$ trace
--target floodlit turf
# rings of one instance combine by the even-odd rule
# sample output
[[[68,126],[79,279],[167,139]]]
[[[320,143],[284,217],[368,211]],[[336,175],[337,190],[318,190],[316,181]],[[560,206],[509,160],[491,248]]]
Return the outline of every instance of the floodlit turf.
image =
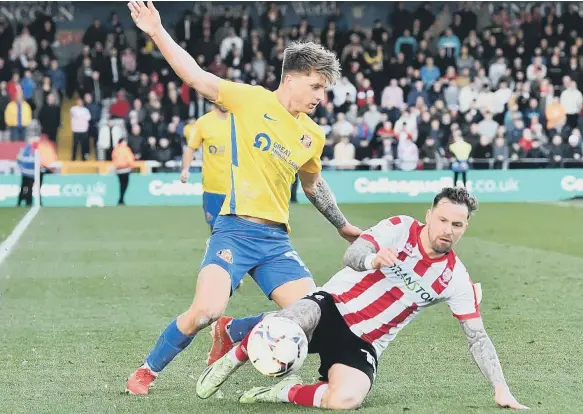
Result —
[[[197,273],[208,233],[200,208],[124,208],[92,209],[42,209],[0,270],[0,412],[101,413],[159,413],[306,412],[303,408],[286,405],[238,405],[238,396],[250,386],[273,383],[246,365],[223,386],[223,399],[198,400],[193,389],[204,366],[211,338],[206,331],[164,371],[147,399],[122,394],[126,378],[142,361],[165,326],[191,303]],[[486,326],[498,350],[508,382],[519,401],[541,412],[583,412],[583,300],[583,208],[536,204],[483,204],[456,251],[469,269],[474,281],[483,283],[482,311]],[[378,378],[361,413],[419,412],[424,413],[497,412],[489,386],[473,362],[457,322],[444,304],[427,311],[403,331],[382,358]],[[294,206],[292,211],[293,243],[321,284],[339,269],[345,244],[312,206]],[[409,214],[423,220],[425,206],[415,205],[343,205],[343,209],[354,224],[366,227],[389,215]],[[227,312],[232,315],[245,315],[275,308],[248,278],[247,282],[233,298]],[[0,235],[21,215],[24,210],[0,210]],[[316,374],[316,357],[310,356],[301,372],[305,381],[312,382]]]

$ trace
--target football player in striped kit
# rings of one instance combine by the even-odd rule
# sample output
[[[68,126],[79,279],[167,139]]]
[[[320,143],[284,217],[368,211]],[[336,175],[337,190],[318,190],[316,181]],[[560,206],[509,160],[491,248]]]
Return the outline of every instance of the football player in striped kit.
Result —
[[[320,354],[320,383],[304,385],[298,375],[291,375],[272,387],[257,387],[245,392],[239,401],[243,403],[266,402],[284,402],[331,409],[353,409],[360,406],[369,392],[376,377],[378,359],[398,333],[424,309],[437,303],[446,302],[465,333],[473,358],[493,388],[495,401],[499,406],[520,409],[528,408],[519,403],[509,390],[495,349],[485,330],[479,308],[481,289],[473,283],[467,270],[452,249],[467,229],[470,217],[477,208],[477,200],[463,188],[444,188],[434,199],[423,224],[408,216],[396,216],[383,220],[362,234],[347,250],[344,257],[344,267],[321,288],[283,310],[269,314],[291,319],[302,328],[310,342],[309,352]],[[206,399],[215,392],[228,376],[248,359],[246,351],[247,336],[242,342],[214,364],[220,365],[223,358],[230,358],[234,368],[229,372],[207,368],[196,386],[198,395]]]

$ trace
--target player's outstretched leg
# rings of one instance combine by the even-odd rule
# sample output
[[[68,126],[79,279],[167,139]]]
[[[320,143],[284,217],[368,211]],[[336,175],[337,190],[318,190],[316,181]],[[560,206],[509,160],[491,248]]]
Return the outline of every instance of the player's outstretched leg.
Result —
[[[211,333],[213,342],[206,365],[211,365],[223,356],[233,348],[234,344],[240,342],[253,328],[256,324],[260,322],[264,314],[243,318],[235,318],[223,316],[211,325]]]
[[[213,364],[207,367],[199,378],[196,388],[196,392],[199,397],[205,399],[213,395],[220,387],[237,369],[248,361],[247,346],[250,335],[249,332],[241,342]],[[263,317],[275,316],[287,318],[298,324],[304,331],[309,342],[320,320],[321,312],[319,305],[314,301],[307,299],[302,299],[285,309],[278,311],[266,313]]]
[[[371,383],[370,378],[360,370],[341,364],[334,364],[328,372],[329,382],[320,382],[313,384],[303,385],[298,377],[292,376],[271,387],[256,387],[244,393],[240,398],[240,403],[275,402],[290,403],[307,407],[318,407],[339,410],[357,409],[361,405],[369,391]]]
[[[136,370],[128,380],[126,386],[126,391],[131,394],[138,395],[143,395],[147,394],[151,385],[158,374],[184,349],[191,343],[197,332],[219,318],[226,308],[229,298],[231,287],[231,280],[229,275],[224,269],[217,265],[207,265],[199,273],[194,301],[188,310],[171,322],[161,335],[142,366]]]
[[[256,316],[239,319],[227,317],[221,317],[211,328],[211,334],[213,338],[213,344],[207,362],[209,366],[217,361],[233,348],[234,344],[241,341],[263,317],[264,313]],[[315,284],[311,277],[302,277],[296,280],[291,280],[277,286],[268,285],[263,291],[271,292],[270,296],[282,309],[286,308],[299,300],[315,288]],[[283,268],[281,272],[276,271],[279,269],[273,269],[273,274],[287,274]],[[260,286],[263,284],[263,280],[258,278]],[[292,261],[296,265],[298,262]]]
[[[196,387],[196,392],[199,398],[206,399],[216,393],[220,387],[237,369],[248,361],[247,346],[250,334],[248,333],[242,341],[235,347],[211,365],[206,368],[198,379]]]

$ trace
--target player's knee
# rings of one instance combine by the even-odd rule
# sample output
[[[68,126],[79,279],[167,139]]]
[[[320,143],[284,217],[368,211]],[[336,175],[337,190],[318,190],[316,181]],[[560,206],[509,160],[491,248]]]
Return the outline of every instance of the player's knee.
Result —
[[[207,307],[202,310],[200,317],[198,322],[199,326],[207,326],[218,320],[222,316],[223,310],[213,307]]]
[[[335,390],[333,389],[328,389],[327,395],[324,402],[325,408],[336,410],[350,410],[359,408],[362,404],[366,395],[360,395],[356,392],[345,389],[344,390],[340,389]]]
[[[184,333],[188,335],[193,335],[219,319],[222,314],[222,309],[217,309],[211,306],[200,307],[193,305],[188,311],[183,314],[185,322],[181,328],[184,328]]]

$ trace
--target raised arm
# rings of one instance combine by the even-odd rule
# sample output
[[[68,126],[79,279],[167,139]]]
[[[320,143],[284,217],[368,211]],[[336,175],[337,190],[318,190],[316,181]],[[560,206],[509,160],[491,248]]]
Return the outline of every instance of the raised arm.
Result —
[[[501,366],[496,351],[492,342],[485,330],[482,319],[479,317],[459,321],[468,341],[470,351],[476,363],[485,377],[490,381],[495,393],[495,401],[499,406],[517,409],[525,409],[529,408],[520,404],[511,393],[504,377]]]
[[[362,232],[360,229],[350,224],[340,210],[336,202],[335,198],[326,182],[324,180],[320,173],[311,173],[300,170],[298,173],[302,186],[304,192],[306,196],[310,201],[324,216],[331,224],[335,226],[342,237],[351,242],[357,239]]]
[[[219,93],[219,84],[220,78],[200,68],[195,59],[176,43],[162,25],[159,13],[154,6],[152,1],[148,1],[147,5],[142,1],[129,1],[128,6],[131,12],[131,16],[136,25],[143,31],[150,36],[166,60],[178,76],[187,84],[209,100],[214,102],[218,99]]]
[[[395,227],[388,221],[384,220],[372,228],[362,233],[360,237],[349,246],[344,255],[344,265],[351,268],[356,271],[377,270],[386,267],[390,267],[399,262],[396,249],[387,246],[391,245],[395,235]]]

